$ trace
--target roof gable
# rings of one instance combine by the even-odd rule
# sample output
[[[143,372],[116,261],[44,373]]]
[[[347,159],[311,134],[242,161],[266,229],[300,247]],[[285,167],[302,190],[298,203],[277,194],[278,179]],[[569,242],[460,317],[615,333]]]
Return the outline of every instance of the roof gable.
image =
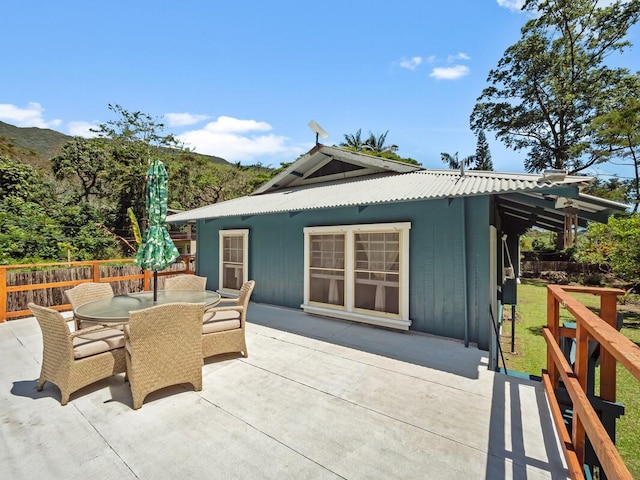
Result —
[[[347,178],[352,178],[389,172],[405,173],[424,169],[419,166],[373,156],[336,147],[330,147],[318,144],[307,153],[298,159],[269,181],[256,190],[253,195],[276,191],[283,189],[317,183],[330,182]]]

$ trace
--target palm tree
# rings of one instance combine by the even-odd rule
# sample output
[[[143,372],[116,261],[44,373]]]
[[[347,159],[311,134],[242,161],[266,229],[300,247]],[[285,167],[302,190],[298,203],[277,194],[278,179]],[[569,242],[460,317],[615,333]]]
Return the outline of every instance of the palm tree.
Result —
[[[472,155],[465,158],[461,161],[459,161],[458,156],[458,151],[453,155],[446,153],[441,153],[441,158],[444,163],[448,165],[450,169],[456,169],[456,170],[461,168],[461,163],[467,167],[474,161],[476,157]]]
[[[364,143],[362,150],[367,150],[375,152],[384,152],[395,153],[398,149],[398,145],[385,145],[386,139],[388,133],[388,129],[384,134],[381,134],[377,136],[371,132],[368,138]]]
[[[358,151],[362,150],[364,143],[361,137],[361,129],[357,129],[359,130],[354,134],[344,134],[344,141],[339,146],[344,147]]]
[[[385,145],[388,130],[384,134],[376,135],[371,132],[369,133],[369,137],[365,140],[362,139],[361,129],[360,129],[354,134],[345,134],[344,137],[345,141],[340,144],[340,146],[357,151],[366,151],[380,153],[396,153],[398,149],[398,145]]]

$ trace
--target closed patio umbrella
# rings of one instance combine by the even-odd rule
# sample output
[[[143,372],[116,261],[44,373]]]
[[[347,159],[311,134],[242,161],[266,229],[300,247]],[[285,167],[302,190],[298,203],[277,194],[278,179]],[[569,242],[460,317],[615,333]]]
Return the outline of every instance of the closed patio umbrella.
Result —
[[[135,263],[142,268],[154,272],[154,301],[157,301],[157,272],[164,269],[178,258],[179,253],[170,237],[169,233],[164,224],[166,219],[167,211],[168,194],[167,190],[168,184],[168,176],[162,161],[154,158],[147,172],[146,206],[148,221],[147,228],[144,233],[142,242],[136,254]]]

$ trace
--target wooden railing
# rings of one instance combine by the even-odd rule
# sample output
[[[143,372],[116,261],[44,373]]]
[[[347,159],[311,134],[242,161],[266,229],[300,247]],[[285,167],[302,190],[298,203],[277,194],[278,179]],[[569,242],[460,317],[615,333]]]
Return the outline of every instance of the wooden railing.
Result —
[[[616,306],[617,296],[626,293],[620,289],[571,286],[548,285],[547,325],[542,331],[547,344],[547,368],[543,373],[543,382],[550,402],[552,413],[562,444],[571,478],[576,479],[585,479],[584,467],[586,438],[588,438],[608,479],[633,479],[589,399],[587,382],[589,341],[596,341],[600,346],[600,399],[610,402],[616,402],[616,362],[620,362],[636,379],[640,380],[640,348],[616,330],[617,321]],[[573,405],[572,429],[571,434],[567,431],[556,394],[560,384],[561,379]],[[600,296],[600,317],[594,313],[572,296],[568,292],[593,294]],[[576,338],[576,352],[574,369],[569,364],[560,348],[560,337]],[[560,305],[569,311],[576,321],[576,330],[560,327],[559,318]]]
[[[153,272],[145,270],[138,274],[101,277],[100,265],[113,264],[128,264],[133,263],[133,259],[115,259],[109,260],[46,263],[11,265],[0,265],[0,323],[4,322],[9,319],[31,315],[31,311],[26,309],[14,310],[9,310],[7,306],[8,294],[12,292],[23,292],[64,287],[72,287],[81,283],[92,282],[121,282],[142,279],[143,283],[142,287],[144,291],[150,289]],[[40,268],[52,268],[54,267],[91,267],[92,274],[91,278],[19,285],[7,286],[7,274],[9,270]],[[178,273],[194,274],[193,256],[181,256],[182,263],[185,270],[175,270],[158,273],[158,276],[174,275]],[[67,302],[59,305],[49,305],[49,307],[60,311],[68,310],[71,308]]]

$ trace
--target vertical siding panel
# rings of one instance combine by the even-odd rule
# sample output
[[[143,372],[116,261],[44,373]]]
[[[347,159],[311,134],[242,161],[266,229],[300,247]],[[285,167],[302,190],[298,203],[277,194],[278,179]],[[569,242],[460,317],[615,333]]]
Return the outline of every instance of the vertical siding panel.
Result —
[[[447,250],[445,246],[449,241],[449,231],[451,223],[447,219],[449,212],[446,204],[441,208],[434,208],[435,217],[433,222],[435,229],[432,239],[433,257],[433,272],[431,272],[433,279],[434,309],[432,321],[427,333],[432,333],[438,335],[446,335],[446,326],[444,316],[446,290],[444,284],[444,269],[447,264]]]
[[[464,257],[463,251],[465,240],[464,226],[462,220],[464,218],[463,213],[464,203],[461,198],[455,198],[451,204],[449,210],[450,238],[448,242],[449,247],[448,252],[449,267],[444,267],[451,271],[448,277],[450,282],[445,292],[447,309],[446,316],[449,324],[445,335],[460,339],[464,339],[466,318],[465,317],[465,303],[467,300],[464,296],[467,292],[464,284],[465,278],[465,274],[463,261]]]
[[[410,317],[412,321],[412,329],[424,332],[428,331],[428,319],[432,319],[434,315],[434,260],[434,240],[435,232],[432,209],[425,208],[422,203],[419,213],[415,218],[412,224],[410,244]]]
[[[464,273],[462,263],[462,243],[463,238],[461,222],[462,218],[462,203],[459,199],[455,199],[450,202],[444,201],[442,207],[433,209],[438,213],[434,222],[437,232],[434,238],[434,268],[431,273],[435,279],[434,290],[436,309],[431,333],[460,339],[464,338],[464,290],[463,285]]]
[[[272,216],[256,217],[252,221],[251,260],[249,268],[253,279],[256,280],[255,300],[260,302],[269,303],[296,308],[302,303],[303,255],[303,237],[302,230],[288,214],[281,214]]]
[[[219,289],[219,281],[218,277],[219,267],[219,244],[218,225],[219,221],[198,221],[196,232],[197,241],[196,252],[196,270],[199,275],[207,277],[207,288],[213,290]]]
[[[472,236],[467,234],[467,259],[469,302],[470,328],[470,340],[477,343],[479,347],[485,349],[489,348],[489,338],[491,326],[489,322],[489,298],[490,290],[489,281],[489,220],[490,212],[489,197],[475,197],[473,202],[468,202],[468,213],[466,217],[466,227],[468,232],[473,232]]]

